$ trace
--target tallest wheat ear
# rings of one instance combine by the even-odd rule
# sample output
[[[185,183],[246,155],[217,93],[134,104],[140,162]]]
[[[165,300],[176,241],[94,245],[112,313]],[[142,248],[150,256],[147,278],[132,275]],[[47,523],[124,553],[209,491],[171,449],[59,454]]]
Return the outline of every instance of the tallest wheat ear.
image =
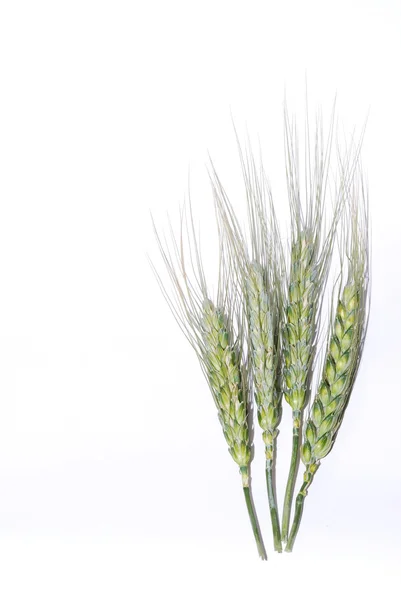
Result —
[[[292,233],[290,275],[288,285],[285,325],[283,331],[284,363],[284,397],[292,409],[293,431],[292,451],[289,474],[285,493],[282,526],[282,541],[286,541],[288,536],[292,503],[295,483],[299,465],[301,441],[301,427],[304,408],[308,404],[310,381],[313,369],[315,340],[323,290],[325,286],[333,247],[333,239],[339,210],[340,196],[337,201],[331,226],[323,241],[323,209],[332,136],[332,127],[330,131],[327,145],[324,151],[322,130],[318,129],[315,141],[313,168],[309,165],[306,175],[307,196],[304,208],[301,202],[298,168],[297,137],[295,129],[291,130],[286,115],[286,151],[287,179],[291,213],[291,229]],[[310,154],[308,136],[305,151]]]

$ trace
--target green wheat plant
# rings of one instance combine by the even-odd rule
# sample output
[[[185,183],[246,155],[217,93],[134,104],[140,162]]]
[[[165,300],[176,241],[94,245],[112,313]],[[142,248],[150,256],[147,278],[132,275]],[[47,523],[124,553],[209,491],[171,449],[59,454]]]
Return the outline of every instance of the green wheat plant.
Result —
[[[282,541],[287,542],[294,490],[299,465],[303,411],[309,402],[310,384],[314,367],[315,349],[322,298],[327,281],[333,250],[334,236],[346,188],[346,179],[340,183],[329,228],[325,232],[325,199],[327,188],[328,171],[330,164],[333,128],[331,123],[327,142],[324,141],[321,123],[317,124],[312,154],[308,134],[305,141],[307,162],[305,173],[305,201],[302,201],[299,167],[297,132],[295,126],[291,126],[286,112],[285,119],[285,145],[287,184],[291,217],[291,248],[289,274],[287,278],[287,288],[283,334],[284,361],[283,368],[283,384],[284,397],[291,408],[293,425],[292,448],[290,468],[285,492],[282,525]],[[344,167],[342,177],[346,177],[348,169]]]
[[[207,284],[191,209],[182,211],[181,220],[181,232],[178,241],[171,231],[170,245],[155,232],[162,257],[172,286],[168,289],[159,275],[155,272],[164,295],[177,321],[195,352],[207,381],[217,409],[218,416],[230,455],[239,468],[245,500],[259,555],[265,561],[267,557],[250,490],[250,467],[252,452],[250,437],[249,408],[250,371],[244,345],[244,329],[238,295],[236,291],[237,283],[232,261],[220,229],[218,279],[216,299],[212,301]]]
[[[252,390],[257,412],[257,418],[262,434],[265,450],[265,469],[268,499],[275,551],[282,552],[280,525],[275,489],[275,473],[276,441],[282,410],[281,373],[281,343],[280,328],[283,304],[282,281],[285,268],[282,248],[269,185],[262,165],[258,166],[250,149],[243,151],[237,139],[247,202],[248,227],[246,232],[241,229],[236,216],[215,169],[212,168],[212,184],[217,212],[227,236],[233,259],[238,274],[245,322],[247,326],[247,343],[252,380]]]
[[[341,229],[343,236],[341,247],[341,257],[343,261],[338,289],[334,288],[332,303],[334,307],[324,364],[318,388],[307,419],[303,439],[301,457],[305,467],[304,480],[296,499],[295,516],[285,551],[292,551],[302,517],[304,501],[322,459],[326,457],[333,447],[346,410],[358,371],[364,345],[368,321],[369,281],[369,262],[368,213],[362,181],[354,184]]]

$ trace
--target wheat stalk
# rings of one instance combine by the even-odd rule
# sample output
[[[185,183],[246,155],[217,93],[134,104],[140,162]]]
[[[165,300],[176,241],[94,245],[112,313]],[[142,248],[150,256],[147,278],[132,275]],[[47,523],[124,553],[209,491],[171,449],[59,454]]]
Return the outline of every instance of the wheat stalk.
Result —
[[[249,323],[249,333],[252,361],[254,385],[254,394],[257,410],[258,421],[263,433],[263,440],[265,445],[266,471],[266,479],[275,550],[281,553],[282,549],[279,518],[275,493],[274,476],[276,448],[276,439],[279,432],[278,428],[281,418],[281,394],[278,388],[278,375],[280,350],[279,346],[277,313],[268,291],[269,287],[266,281],[266,275],[259,263],[251,263],[247,283],[247,308]]]
[[[212,302],[207,286],[192,215],[191,207],[188,214],[184,211],[181,217],[181,234],[178,242],[172,231],[170,247],[166,240],[163,243],[155,227],[155,232],[161,254],[172,285],[169,291],[155,269],[155,273],[162,291],[177,321],[196,353],[217,407],[218,415],[230,454],[240,469],[244,494],[251,523],[259,554],[262,559],[267,558],[250,491],[250,476],[251,448],[248,418],[249,371],[244,349],[244,331],[241,312],[239,306],[233,264],[220,230],[219,273],[216,302]],[[187,241],[187,254],[184,250]],[[191,278],[188,271],[192,271]]]
[[[266,480],[275,551],[282,552],[280,526],[275,491],[275,467],[276,441],[281,414],[280,364],[281,352],[280,328],[282,303],[281,280],[283,269],[283,260],[281,244],[270,191],[262,164],[258,169],[251,148],[243,150],[237,138],[238,146],[246,192],[248,213],[248,242],[238,223],[232,207],[212,164],[212,181],[218,217],[229,241],[233,258],[237,266],[245,316],[248,326],[248,347],[258,421],[261,428],[265,446],[266,468]]]
[[[282,526],[282,541],[286,541],[288,536],[292,502],[300,455],[302,415],[309,398],[309,387],[314,365],[316,337],[322,298],[327,279],[333,248],[334,237],[343,199],[344,187],[348,170],[343,168],[343,181],[339,188],[331,223],[326,235],[324,229],[324,206],[333,130],[333,119],[330,127],[327,144],[323,143],[323,134],[321,122],[317,124],[313,162],[310,157],[309,127],[307,122],[306,150],[307,162],[305,181],[307,191],[304,207],[301,200],[298,160],[298,145],[296,128],[290,126],[287,112],[285,114],[286,168],[291,214],[291,256],[286,307],[286,317],[283,332],[284,360],[284,397],[292,409],[293,429],[293,441],[289,474],[285,493]]]
[[[358,188],[355,184],[349,210],[343,226],[347,228],[345,253],[348,257],[348,274],[346,284],[341,287],[333,320],[320,383],[306,423],[301,458],[306,467],[303,484],[297,497],[295,515],[286,551],[292,551],[302,516],[304,500],[321,461],[332,449],[348,403],[359,367],[365,339],[368,315],[367,305],[368,301],[369,269],[368,220],[366,201],[360,202]],[[364,201],[363,183],[360,187]]]

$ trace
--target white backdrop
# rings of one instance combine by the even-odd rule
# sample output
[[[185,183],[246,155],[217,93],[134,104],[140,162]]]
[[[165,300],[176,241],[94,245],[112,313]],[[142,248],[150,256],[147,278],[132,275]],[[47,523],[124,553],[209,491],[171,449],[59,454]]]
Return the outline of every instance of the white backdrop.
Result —
[[[328,599],[344,596],[399,598],[401,588],[399,567],[401,556],[401,394],[397,376],[401,366],[400,252],[401,4],[390,0],[319,2],[221,1],[113,1],[25,2],[3,1],[0,10],[0,593],[4,600],[41,599],[215,598],[310,597],[311,591]],[[307,500],[302,525],[293,555],[273,555],[265,494],[262,450],[257,430],[253,472],[254,494],[269,556],[268,564],[258,561],[235,466],[228,455],[212,401],[195,358],[163,302],[145,255],[156,255],[149,210],[162,225],[168,211],[173,219],[186,193],[189,170],[194,204],[208,236],[213,227],[207,216],[212,203],[205,168],[210,151],[229,190],[240,196],[238,166],[230,113],[240,128],[261,139],[266,167],[277,197],[284,189],[282,111],[284,92],[291,110],[302,114],[307,76],[311,110],[319,106],[329,115],[335,92],[343,131],[361,128],[369,111],[363,154],[371,202],[373,245],[373,279],[371,321],[360,375],[336,445],[318,473]],[[286,404],[279,438],[278,483],[280,505],[289,462],[291,418]]]

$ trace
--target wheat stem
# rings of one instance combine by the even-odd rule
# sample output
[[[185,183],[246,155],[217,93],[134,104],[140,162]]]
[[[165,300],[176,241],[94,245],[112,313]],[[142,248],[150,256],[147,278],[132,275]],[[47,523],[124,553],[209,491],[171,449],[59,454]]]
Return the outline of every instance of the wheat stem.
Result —
[[[267,560],[267,556],[262,537],[259,525],[250,490],[249,485],[244,485],[243,488],[246,504],[252,528],[258,551],[259,555],[262,560]]]
[[[302,517],[304,501],[307,494],[307,488],[310,483],[304,482],[297,496],[295,504],[295,513],[293,522],[286,546],[285,551],[288,552],[292,552],[293,547],[300,525]]]
[[[268,498],[270,513],[273,534],[274,546],[275,551],[281,553],[282,551],[281,535],[280,530],[279,516],[278,512],[275,492],[274,479],[274,468],[273,461],[266,461],[266,481]]]
[[[293,428],[292,449],[290,467],[286,488],[284,502],[284,506],[282,524],[282,541],[285,543],[288,537],[289,528],[293,495],[294,493],[295,484],[299,466],[300,449],[301,441],[299,418],[299,411],[293,411]]]

